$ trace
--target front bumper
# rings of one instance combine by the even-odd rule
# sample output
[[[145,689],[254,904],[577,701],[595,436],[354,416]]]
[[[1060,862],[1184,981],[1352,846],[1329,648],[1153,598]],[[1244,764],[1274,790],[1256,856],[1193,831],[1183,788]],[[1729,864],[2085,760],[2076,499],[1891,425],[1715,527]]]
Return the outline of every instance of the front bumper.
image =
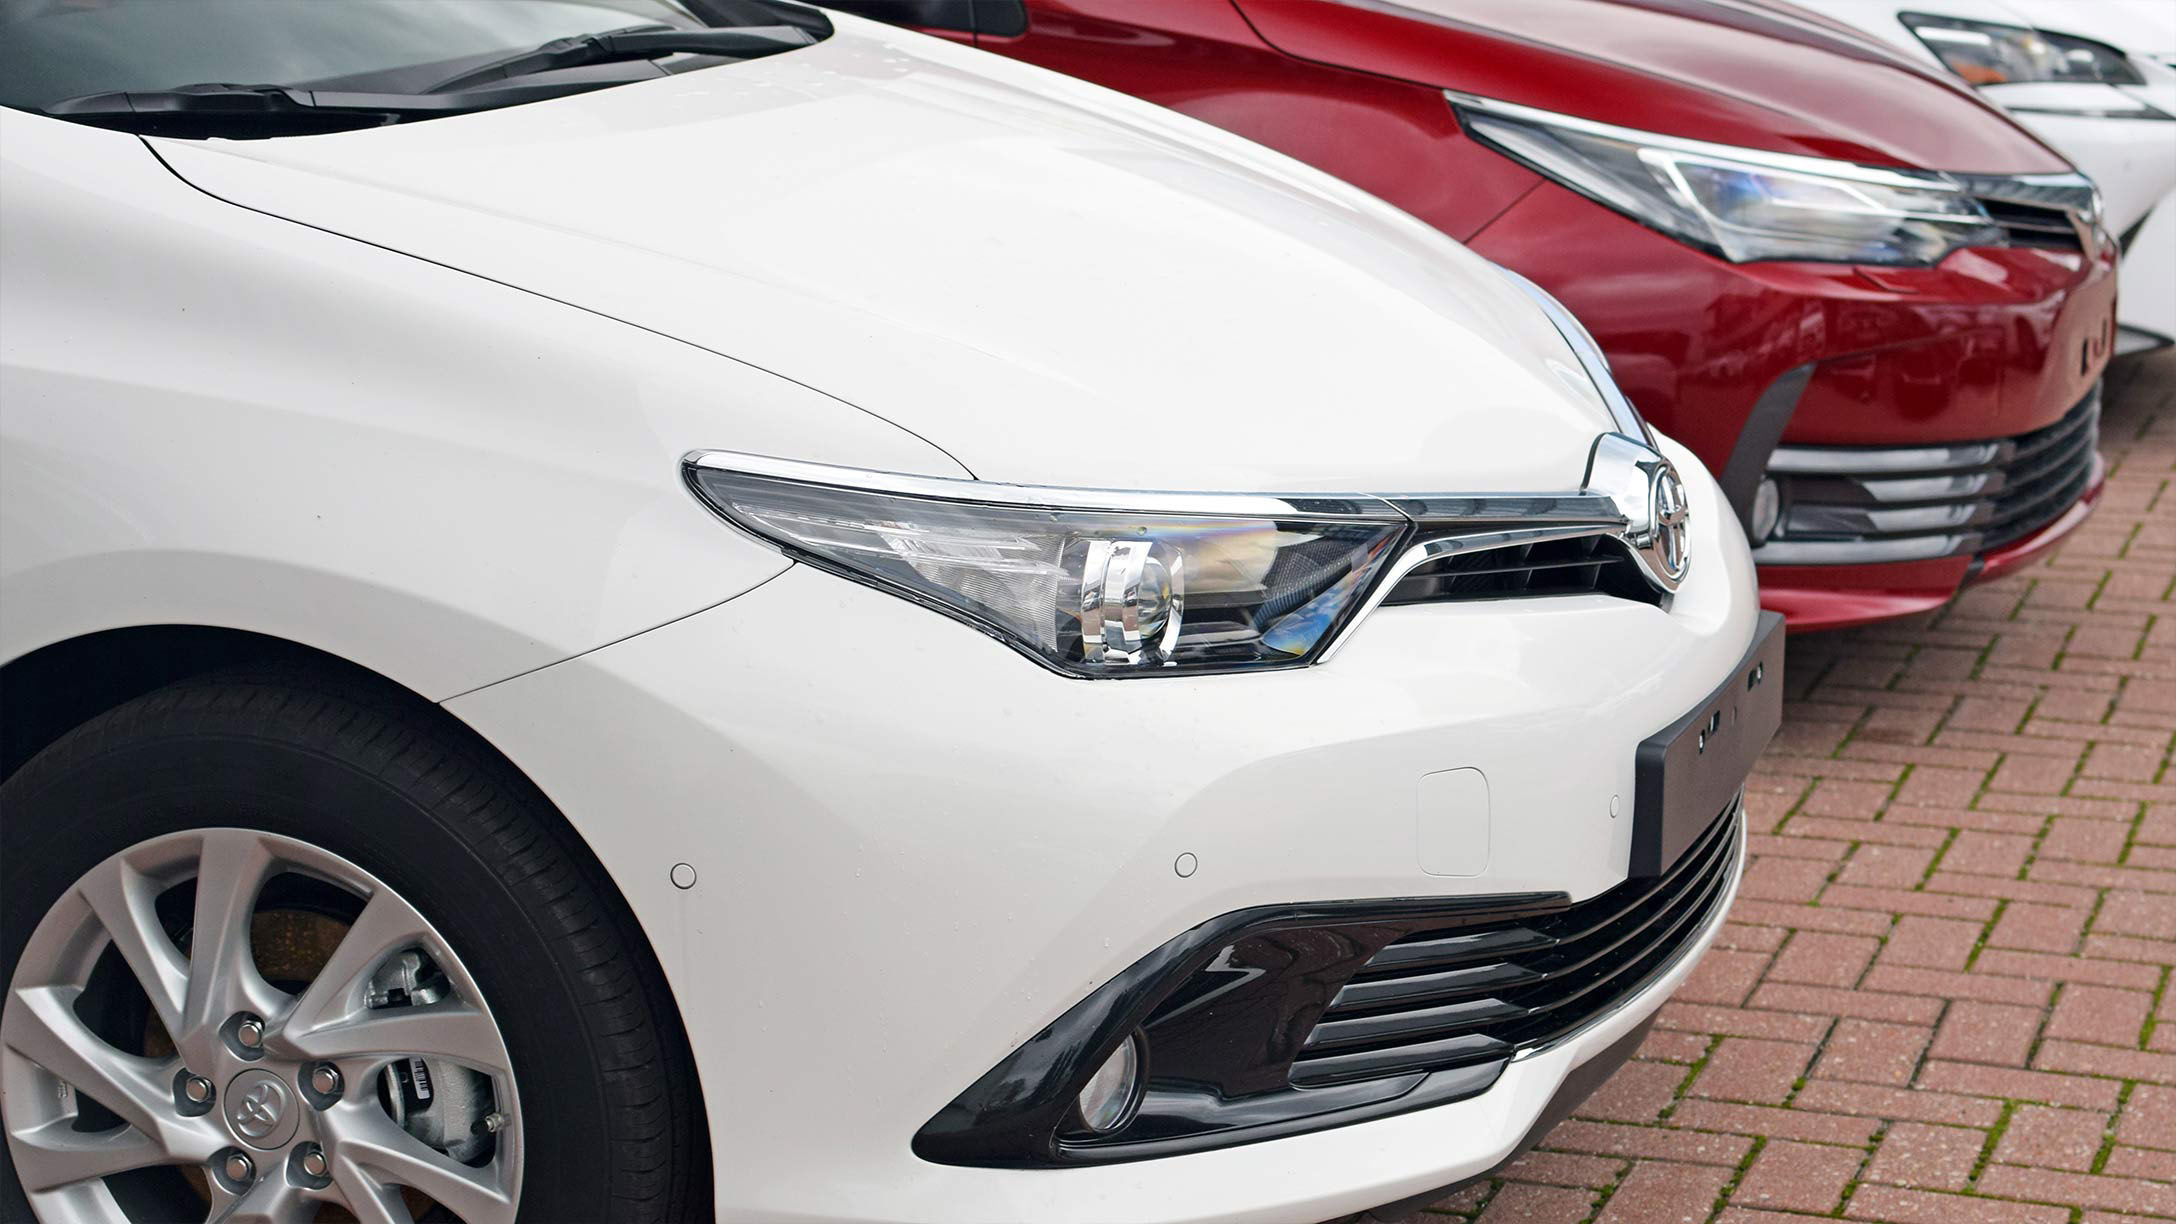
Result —
[[[915,1156],[912,1136],[952,1098],[1061,1014],[1175,934],[1235,910],[1309,902],[1559,892],[1583,901],[1622,882],[1631,856],[1636,747],[1731,677],[1756,628],[1751,563],[1713,482],[1688,465],[1694,566],[1668,610],[1600,595],[1381,608],[1328,664],[1282,673],[1088,683],[1050,675],[983,635],[896,598],[801,566],[736,600],[576,659],[457,698],[448,707],[498,745],[562,808],[614,877],[652,940],[682,1010],[709,1108],[720,1218],[773,1221],[1289,1221],[1325,1218],[1410,1196],[1485,1171],[1512,1152],[1568,1077],[1650,1016],[1712,937],[1720,908],[1678,961],[1618,1008],[1547,1049],[1513,1061],[1481,1095],[1396,1116],[1189,1155],[1060,1170],[945,1166]],[[1480,855],[1424,858],[1420,778],[1465,767],[1485,772],[1491,804]],[[676,863],[696,869],[691,889],[670,882]]]
[[[1690,447],[1717,475],[1745,523],[1773,452],[1785,448],[1919,448],[2002,443],[2054,427],[2090,394],[2114,346],[2116,251],[2098,238],[2090,251],[2022,247],[1961,250],[1931,269],[1803,263],[1727,264],[1546,181],[1472,239],[1473,249],[1530,277],[1561,298],[1605,348],[1619,384],[1649,421]],[[2020,564],[2055,543],[2084,516],[2057,507],[2031,535],[1972,553],[1928,559],[1760,556],[1763,603],[1787,616],[1794,630],[1837,627],[1939,607],[1971,579]],[[2099,489],[2094,477],[2071,504],[2089,504]]]
[[[2105,469],[2097,448],[2100,394],[2097,386],[2059,422],[2022,437],[1967,444],[1899,448],[1778,446],[1769,463],[1768,477],[1779,491],[1780,510],[1774,531],[1753,553],[1762,575],[1764,603],[1788,615],[1795,630],[1839,628],[1938,608],[1967,583],[2002,576],[2052,548],[2085,520],[2104,486]]]

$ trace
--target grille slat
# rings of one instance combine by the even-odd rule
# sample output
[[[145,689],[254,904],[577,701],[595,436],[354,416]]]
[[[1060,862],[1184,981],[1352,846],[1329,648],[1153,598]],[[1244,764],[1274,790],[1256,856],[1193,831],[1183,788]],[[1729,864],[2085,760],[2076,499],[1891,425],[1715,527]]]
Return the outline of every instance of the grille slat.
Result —
[[[1526,1015],[1527,1009],[1495,997],[1485,997],[1432,1007],[1320,1022],[1302,1047],[1309,1051],[1383,1042],[1387,1039],[1445,1035],[1491,1022]]]
[[[2061,516],[2089,487],[2097,462],[2099,392],[2097,387],[2058,422],[2026,434],[1990,443],[1910,448],[1779,447],[1769,468],[1783,498],[1778,530],[1755,548],[1756,560],[1771,565],[1847,563],[1979,554],[2023,539]]]
[[[1511,1049],[1541,1044],[1575,1028],[1642,984],[1654,971],[1674,957],[1721,903],[1740,844],[1740,805],[1735,801],[1661,879],[1626,883],[1554,914],[1452,933],[1421,931],[1385,946],[1331,999],[1291,1065],[1290,1083],[1308,1087],[1420,1069],[1440,1069],[1503,1056]]]
[[[1509,1051],[1509,1043],[1486,1034],[1469,1032],[1442,1039],[1380,1049],[1324,1055],[1295,1062],[1292,1083],[1303,1086],[1382,1076],[1407,1071],[1442,1068],[1504,1057]]]
[[[1527,991],[1517,998],[1491,996],[1425,1008],[1322,1021],[1304,1044],[1302,1052],[1384,1042],[1397,1049],[1433,1044],[1444,1037],[1514,1019],[1526,1027],[1567,1010],[1626,975],[1637,973],[1655,950],[1678,947],[1688,930],[1707,912],[1727,877],[1722,873],[1702,871],[1689,892],[1679,895],[1633,931],[1574,964],[1541,974],[1525,985],[1536,986],[1566,979],[1660,926],[1633,954],[1607,961],[1605,970],[1572,989],[1545,992]],[[1319,1063],[1307,1062],[1303,1073],[1320,1075]]]
[[[1453,998],[1530,983],[1541,978],[1541,972],[1506,963],[1496,963],[1406,977],[1349,983],[1338,992],[1331,1006],[1333,1012],[1342,1007],[1357,1009]]]
[[[2091,182],[2075,175],[1991,176],[1954,175],[2003,233],[2008,245],[2074,251],[2084,250],[2081,227],[2091,226],[2098,204]]]
[[[1578,537],[1456,553],[1426,562],[1400,578],[1383,600],[1390,605],[1599,593],[1656,605],[1661,595],[1644,579],[1631,555],[1615,541],[1597,534]]]
[[[1408,939],[1386,948],[1370,961],[1369,969],[1434,967],[1527,950],[1548,944],[1549,938],[1524,926],[1426,939]]]

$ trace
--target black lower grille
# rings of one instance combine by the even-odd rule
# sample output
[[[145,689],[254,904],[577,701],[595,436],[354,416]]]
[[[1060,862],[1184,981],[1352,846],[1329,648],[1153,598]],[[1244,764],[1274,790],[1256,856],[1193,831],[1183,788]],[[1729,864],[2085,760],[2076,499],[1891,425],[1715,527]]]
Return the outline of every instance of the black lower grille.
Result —
[[[1756,559],[1765,565],[1842,564],[1929,559],[1985,553],[2016,542],[2056,520],[2088,491],[2098,464],[2099,391],[2098,386],[2058,422],[2026,435],[1975,443],[1901,448],[1783,446],[1773,453],[1768,470],[1779,491],[1780,511],[1775,530],[1756,546]]]
[[[1598,593],[1655,605],[1662,595],[1641,573],[1635,561],[1618,540],[1604,535],[1589,535],[1573,538],[1521,544],[1449,555],[1432,560],[1402,576],[1383,600],[1388,605]]]
[[[1336,993],[1304,1042],[1289,1074],[1293,1085],[1308,1087],[1492,1060],[1553,1040],[1586,1023],[1635,991],[1678,956],[1722,901],[1738,852],[1741,807],[1735,804],[1659,879],[1627,883],[1589,900],[1547,914],[1410,934],[1382,948]]]
[[[1028,1167],[1136,1160],[1259,1141],[1431,1107],[1486,1092],[1518,1054],[1561,1040],[1626,1004],[1685,958],[1702,932],[1718,922],[1743,841],[1742,799],[1735,797],[1669,868],[1576,904],[1561,892],[1339,901],[1239,910],[1205,922],[1161,945],[1100,985],[961,1093],[915,1135],[914,1152],[940,1163]],[[1090,1134],[1081,1124],[1075,1102],[1091,1072],[1129,1041],[1144,1049],[1148,1077],[1130,1118],[1111,1131]]]

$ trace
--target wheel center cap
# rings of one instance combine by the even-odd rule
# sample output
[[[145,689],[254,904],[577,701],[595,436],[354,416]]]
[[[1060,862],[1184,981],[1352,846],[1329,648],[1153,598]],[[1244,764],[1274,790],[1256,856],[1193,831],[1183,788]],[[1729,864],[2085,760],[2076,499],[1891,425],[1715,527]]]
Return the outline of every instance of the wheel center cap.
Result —
[[[292,1139],[298,1127],[300,1110],[297,1105],[297,1092],[276,1075],[263,1069],[250,1069],[231,1079],[224,1095],[226,1120],[233,1134],[257,1149],[274,1149],[282,1146]]]

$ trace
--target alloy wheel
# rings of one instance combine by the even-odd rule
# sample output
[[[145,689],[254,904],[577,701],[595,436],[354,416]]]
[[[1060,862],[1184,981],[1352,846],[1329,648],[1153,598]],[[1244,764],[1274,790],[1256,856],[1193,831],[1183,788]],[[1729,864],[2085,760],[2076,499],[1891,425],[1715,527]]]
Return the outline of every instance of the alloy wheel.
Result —
[[[24,948],[0,1012],[0,1109],[16,1174],[43,1219],[126,1221],[130,1203],[152,1190],[192,1192],[207,1221],[309,1221],[329,1204],[368,1224],[405,1224],[436,1207],[468,1224],[512,1224],[519,1201],[522,1127],[510,1055],[479,988],[443,937],[415,907],[355,863],[299,840],[242,828],[208,828],[145,840],[95,866],[49,908]]]

